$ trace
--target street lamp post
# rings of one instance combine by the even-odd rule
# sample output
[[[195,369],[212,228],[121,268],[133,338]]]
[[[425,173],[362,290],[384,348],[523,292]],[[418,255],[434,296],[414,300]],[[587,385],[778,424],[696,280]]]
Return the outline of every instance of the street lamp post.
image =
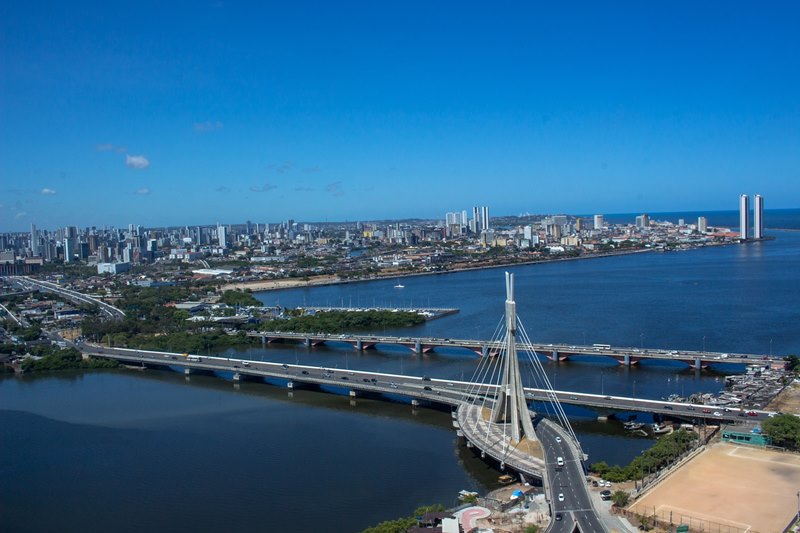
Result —
[[[640,349],[643,349],[643,342],[644,334],[642,333],[640,333]]]
[[[703,339],[703,353],[707,352],[706,351],[706,337],[704,334]]]
[[[769,343],[769,353],[770,357],[772,357],[773,351],[772,347],[773,345],[773,340],[774,339],[770,338]]]

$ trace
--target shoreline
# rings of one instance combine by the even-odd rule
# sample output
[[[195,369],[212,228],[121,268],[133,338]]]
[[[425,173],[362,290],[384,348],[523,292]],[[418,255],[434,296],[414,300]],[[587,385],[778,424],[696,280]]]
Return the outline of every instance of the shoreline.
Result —
[[[220,287],[220,290],[249,290],[254,293],[268,292],[293,289],[376,281],[386,279],[449,274],[472,271],[514,267],[570,261],[598,259],[644,253],[663,252],[659,249],[646,248],[641,249],[612,252],[582,256],[499,264],[468,266],[433,272],[419,272],[378,274],[367,278],[351,279],[340,279],[334,275],[327,275],[305,281],[298,279],[287,278],[276,280],[270,280],[229,283]],[[711,247],[747,244],[733,242],[699,246],[680,251],[688,251]]]

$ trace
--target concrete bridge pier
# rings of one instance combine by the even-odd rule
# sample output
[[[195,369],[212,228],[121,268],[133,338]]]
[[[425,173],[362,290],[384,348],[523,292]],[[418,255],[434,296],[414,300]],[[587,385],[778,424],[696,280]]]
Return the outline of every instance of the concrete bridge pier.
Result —
[[[365,350],[364,349],[364,345],[362,340],[361,339],[357,339],[355,345],[356,350],[361,351]]]
[[[488,357],[489,355],[489,349],[488,345],[483,344],[481,348],[481,356],[484,357]]]
[[[560,362],[558,350],[552,350],[551,359],[552,360],[555,362]]]
[[[290,382],[287,382],[287,388],[289,389],[293,389],[294,387],[294,383],[292,381],[288,381]]]
[[[352,398],[354,398],[358,397],[358,394],[356,390],[350,390],[349,392],[349,396]]]
[[[422,354],[423,352],[423,346],[421,340],[417,339],[415,342],[415,346],[414,350],[416,354]]]
[[[305,337],[304,342],[304,343],[307,349],[312,347],[312,341],[311,337]]]
[[[184,368],[184,375],[187,376],[191,375],[193,369],[188,367],[186,368]]]
[[[262,345],[266,345],[267,343],[267,339],[266,335],[262,335],[261,337],[261,341]]]
[[[412,399],[411,404],[414,407],[418,407],[420,404],[419,400],[415,399]]]
[[[233,377],[233,381],[236,382],[237,382],[241,381],[241,377],[240,373],[236,372],[238,373],[234,373]]]
[[[693,366],[695,370],[701,370],[702,368],[702,362],[699,356],[694,359],[694,364]]]

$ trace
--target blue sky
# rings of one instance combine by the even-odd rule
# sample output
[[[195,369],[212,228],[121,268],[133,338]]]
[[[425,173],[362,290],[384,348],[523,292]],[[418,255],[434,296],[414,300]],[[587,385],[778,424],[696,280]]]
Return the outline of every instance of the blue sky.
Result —
[[[0,231],[27,230],[32,222],[40,227],[141,224],[146,226],[295,220],[322,221],[444,216],[444,212],[489,204],[493,215],[524,213],[603,213],[735,209],[740,192],[764,194],[767,208],[800,207],[800,4],[793,2],[559,2],[555,4],[483,2],[31,2],[11,0],[0,5]]]

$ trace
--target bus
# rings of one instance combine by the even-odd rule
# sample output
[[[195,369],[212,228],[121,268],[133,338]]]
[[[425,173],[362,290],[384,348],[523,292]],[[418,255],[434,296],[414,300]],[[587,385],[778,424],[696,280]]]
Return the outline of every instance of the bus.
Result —
[[[612,347],[608,344],[602,344],[596,343],[592,345],[595,348],[599,349],[610,350],[611,348]]]

